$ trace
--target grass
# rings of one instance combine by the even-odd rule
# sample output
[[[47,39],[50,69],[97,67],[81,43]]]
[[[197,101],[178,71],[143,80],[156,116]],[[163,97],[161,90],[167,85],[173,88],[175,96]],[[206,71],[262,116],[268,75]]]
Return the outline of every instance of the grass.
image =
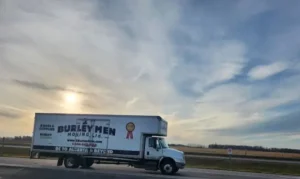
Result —
[[[187,167],[198,168],[214,169],[223,170],[242,171],[246,172],[265,173],[273,174],[292,175],[300,175],[300,164],[291,164],[281,163],[259,162],[252,161],[236,160],[225,159],[203,158],[198,158],[186,157]]]
[[[9,156],[22,157],[29,157],[30,149],[19,148],[7,147],[3,147],[5,148],[0,147],[0,156],[11,157]]]
[[[233,150],[232,156],[233,155],[240,156],[255,157],[274,158],[280,158],[285,159],[283,158],[290,159],[300,159],[300,154],[294,153],[287,153],[273,152],[255,151],[236,150]],[[183,151],[188,154],[188,153],[197,154],[203,154],[210,155],[208,154],[221,155],[227,155],[227,149],[219,149],[201,148],[176,146],[172,147],[173,148]]]
[[[31,142],[30,141],[18,140],[5,140],[3,144],[3,141],[1,141],[0,146],[4,144],[5,145],[11,145],[26,146],[30,146],[31,144]]]
[[[10,145],[15,146],[29,146],[32,144],[30,143],[15,143],[5,142],[4,145]],[[1,147],[3,144],[4,143],[0,144]]]
[[[277,174],[292,175],[300,175],[300,164],[275,163],[265,162],[260,162],[240,160],[219,159],[213,158],[206,158],[190,157],[186,156],[187,167],[197,168],[216,169],[221,170],[244,171],[248,172],[267,173]],[[18,148],[5,147],[0,149],[0,156],[12,157],[29,157],[29,153],[30,149]]]

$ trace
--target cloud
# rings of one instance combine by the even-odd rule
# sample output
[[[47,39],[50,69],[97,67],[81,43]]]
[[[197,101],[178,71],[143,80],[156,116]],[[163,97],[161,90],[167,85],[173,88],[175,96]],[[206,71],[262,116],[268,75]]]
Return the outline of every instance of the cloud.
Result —
[[[5,118],[16,119],[22,116],[21,115],[21,114],[15,112],[3,111],[1,109],[0,114],[0,116]]]
[[[287,69],[288,67],[289,66],[285,63],[280,62],[276,62],[268,65],[261,65],[253,68],[249,71],[248,76],[252,79],[257,80],[261,80],[267,78],[283,71]]]
[[[55,1],[51,3],[39,4],[38,11],[33,0],[27,3],[20,1],[13,2],[7,1],[6,5],[7,13],[1,24],[9,23],[4,27],[7,35],[1,37],[3,44],[3,57],[1,61],[4,65],[0,67],[5,77],[16,79],[15,83],[25,87],[38,89],[44,92],[49,91],[57,92],[62,91],[72,91],[97,94],[98,102],[94,102],[94,99],[82,100],[91,102],[94,109],[104,109],[102,105],[118,107],[120,113],[141,112],[137,109],[125,109],[126,103],[136,95],[141,101],[141,108],[146,109],[145,113],[151,113],[162,110],[152,106],[155,103],[159,103],[170,94],[175,93],[171,85],[165,84],[172,69],[168,64],[177,60],[172,50],[172,45],[169,41],[168,32],[176,22],[178,9],[177,4],[160,4],[158,9],[158,4],[140,2],[134,3],[126,2],[112,6],[106,3],[99,4],[95,2],[80,2],[72,3],[68,1]],[[174,7],[167,13],[162,7]],[[47,103],[56,103],[54,99],[47,99]],[[10,12],[13,12],[14,19],[8,19]],[[140,7],[143,11],[137,10],[136,6]],[[119,12],[119,16],[110,12]],[[123,11],[130,11],[125,16]],[[29,80],[19,80],[24,78]],[[152,92],[144,92],[150,90]],[[152,87],[159,86],[159,88]]]
[[[4,120],[11,119],[16,120],[21,118],[25,113],[25,111],[14,107],[8,106],[2,106],[4,105],[0,106],[0,120]]]
[[[192,117],[188,120],[177,122],[174,123],[174,129],[176,125],[177,130],[184,128],[186,132],[191,136],[200,133],[205,136],[210,136],[206,138],[201,138],[202,143],[211,143],[212,140],[216,140],[225,142],[224,136],[228,137],[227,141],[236,144],[247,142],[256,145],[251,138],[243,139],[247,135],[254,137],[259,134],[253,128],[245,129],[248,127],[255,124],[259,126],[270,119],[283,119],[282,122],[286,121],[284,117],[293,111],[290,110],[293,105],[295,110],[297,105],[298,104],[292,104],[300,99],[299,93],[300,87],[294,83],[299,77],[299,75],[295,75],[281,80],[280,83],[255,84],[251,83],[246,85],[244,84],[228,83],[220,85],[209,90],[197,100],[197,104],[195,105]],[[279,110],[280,106],[289,104],[292,103],[289,107]],[[286,130],[281,133],[288,133],[289,127],[291,126],[286,126]],[[290,117],[290,120],[296,121],[295,115]],[[275,127],[269,129],[268,134],[271,134]],[[247,131],[248,133],[244,135],[243,130]],[[260,143],[259,139],[256,143]],[[263,126],[260,130],[263,131]],[[203,119],[210,119],[208,120],[201,120]]]
[[[300,111],[294,112],[289,114],[283,115],[277,117],[262,121],[249,123],[246,125],[235,127],[217,130],[214,130],[217,132],[221,135],[233,136],[240,135],[238,136],[259,135],[273,134],[286,135],[291,135],[298,134],[299,129],[300,131],[299,123]]]
[[[179,91],[185,94],[190,93],[200,95],[204,90],[212,85],[216,84],[230,80],[234,78],[241,73],[243,68],[248,60],[245,55],[247,53],[247,49],[245,45],[241,42],[236,40],[223,40],[221,41],[216,41],[203,47],[199,47],[198,49],[192,49],[191,53],[193,54],[194,59],[190,62],[186,61],[189,57],[184,56],[183,61],[177,65],[175,67],[172,78],[176,87],[177,87]]]
[[[94,94],[86,92],[80,91],[75,90],[66,88],[61,86],[49,85],[47,85],[43,83],[35,82],[31,81],[27,81],[15,79],[14,78],[13,82],[17,84],[25,87],[30,88],[41,90],[50,91],[65,91],[77,93],[81,94],[90,95],[94,95]]]
[[[129,107],[135,104],[139,99],[136,97],[135,97],[131,100],[130,100],[126,103],[126,107]]]

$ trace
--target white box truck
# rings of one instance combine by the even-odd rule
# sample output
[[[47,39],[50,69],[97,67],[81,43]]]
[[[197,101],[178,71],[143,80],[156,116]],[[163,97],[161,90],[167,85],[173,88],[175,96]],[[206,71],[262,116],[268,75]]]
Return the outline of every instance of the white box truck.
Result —
[[[89,167],[95,163],[110,163],[121,164],[125,163],[136,168],[140,168],[148,170],[160,170],[162,174],[173,174],[185,167],[185,158],[183,152],[170,148],[164,138],[167,134],[167,129],[168,125],[166,121],[159,116],[122,115],[76,114],[52,113],[36,113],[35,118],[32,143],[30,155],[31,159],[35,155],[51,157],[58,157],[57,166],[63,165],[67,168]]]

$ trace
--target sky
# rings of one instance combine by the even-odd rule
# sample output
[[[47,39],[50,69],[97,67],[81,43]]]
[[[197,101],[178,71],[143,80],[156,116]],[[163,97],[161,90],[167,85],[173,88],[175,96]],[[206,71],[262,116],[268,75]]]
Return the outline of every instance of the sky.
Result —
[[[207,145],[213,143],[223,144],[260,145],[270,147],[279,147],[300,148],[300,40],[299,32],[300,28],[300,1],[294,0],[283,1],[279,0],[226,0],[203,1],[193,0],[153,0],[149,1],[129,0],[116,1],[102,0],[81,1],[77,0],[55,0],[51,1],[39,0],[0,0],[0,136],[32,135],[34,116],[35,112],[159,115],[168,121],[168,143],[197,144]]]

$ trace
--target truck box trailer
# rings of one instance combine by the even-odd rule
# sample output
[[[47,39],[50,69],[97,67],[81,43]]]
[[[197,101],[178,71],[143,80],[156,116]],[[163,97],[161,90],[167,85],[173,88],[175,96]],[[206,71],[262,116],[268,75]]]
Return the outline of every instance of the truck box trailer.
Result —
[[[125,163],[136,168],[142,168],[148,170],[160,170],[162,174],[173,174],[185,167],[185,161],[184,152],[169,148],[165,138],[167,135],[168,123],[159,116],[122,115],[86,114],[43,113],[36,113],[35,118],[32,143],[30,155],[31,159],[36,153],[40,156],[49,156],[58,158],[57,166],[63,165],[67,168],[89,167],[95,163],[117,163],[115,164]]]

